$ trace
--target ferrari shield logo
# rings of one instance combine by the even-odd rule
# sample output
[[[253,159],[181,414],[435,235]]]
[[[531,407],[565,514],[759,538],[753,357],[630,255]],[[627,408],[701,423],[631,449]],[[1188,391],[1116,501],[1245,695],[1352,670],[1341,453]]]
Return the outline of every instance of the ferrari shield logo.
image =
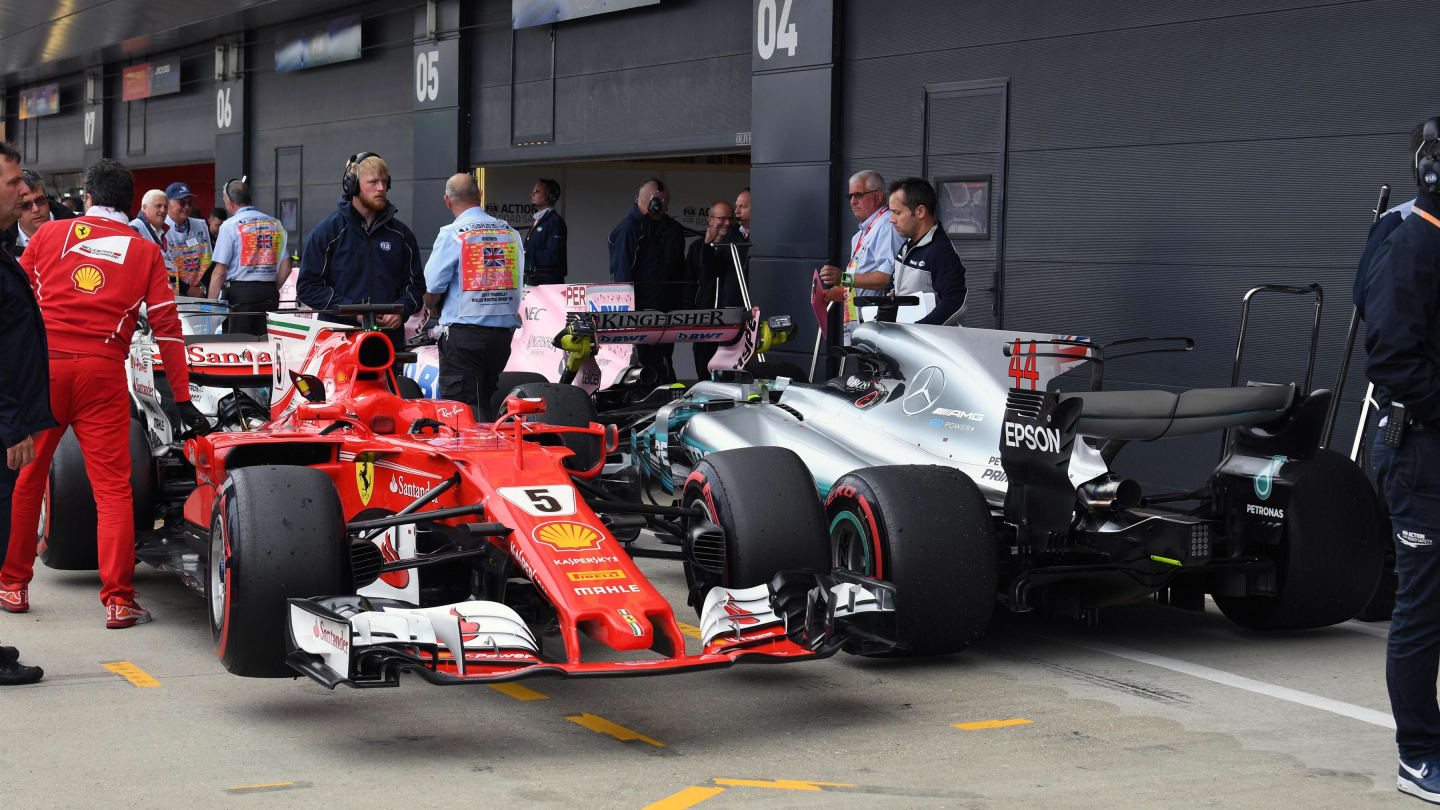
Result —
[[[89,225],[81,223],[82,224],[76,224],[73,230],[74,235],[79,239],[87,239],[91,232],[91,228]]]
[[[373,494],[375,481],[375,466],[372,460],[357,460],[355,464],[355,470],[357,490],[363,505],[368,505]]]
[[[570,551],[592,549],[598,548],[601,535],[590,527],[580,523],[565,521],[557,521],[541,525],[533,532],[536,541],[544,543],[559,551]]]

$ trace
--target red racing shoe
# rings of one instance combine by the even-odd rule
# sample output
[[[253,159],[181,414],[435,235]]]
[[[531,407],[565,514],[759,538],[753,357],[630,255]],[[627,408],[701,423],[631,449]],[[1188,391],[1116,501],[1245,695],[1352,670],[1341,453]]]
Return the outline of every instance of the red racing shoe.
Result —
[[[152,621],[152,616],[149,611],[140,606],[135,600],[122,597],[113,597],[105,603],[107,629],[120,629],[127,628]]]
[[[29,607],[28,596],[28,585],[9,587],[0,585],[0,609],[13,613],[22,613],[28,611]]]

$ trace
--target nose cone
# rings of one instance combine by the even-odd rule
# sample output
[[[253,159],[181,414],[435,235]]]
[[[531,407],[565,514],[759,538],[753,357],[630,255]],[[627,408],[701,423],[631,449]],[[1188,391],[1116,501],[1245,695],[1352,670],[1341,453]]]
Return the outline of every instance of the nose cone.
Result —
[[[653,626],[647,617],[627,608],[608,610],[581,624],[581,628],[588,635],[607,646],[617,650],[641,650],[648,649],[654,645],[654,631]]]

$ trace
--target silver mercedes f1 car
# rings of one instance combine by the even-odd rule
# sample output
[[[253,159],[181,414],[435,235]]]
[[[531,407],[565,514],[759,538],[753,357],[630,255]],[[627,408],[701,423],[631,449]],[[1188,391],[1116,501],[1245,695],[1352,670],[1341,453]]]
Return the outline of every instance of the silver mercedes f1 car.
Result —
[[[1353,618],[1374,592],[1384,557],[1383,520],[1370,484],[1354,462],[1319,446],[1330,392],[1294,382],[1186,390],[1103,391],[1104,363],[1137,354],[1193,348],[1185,337],[1099,344],[1067,335],[874,322],[856,329],[840,375],[820,384],[758,380],[741,371],[702,381],[627,426],[631,474],[609,476],[610,486],[667,494],[681,506],[705,505],[694,471],[721,461],[728,450],[760,446],[789,448],[803,460],[826,504],[825,519],[836,567],[893,582],[901,596],[897,608],[900,637],[910,655],[952,653],[983,633],[997,601],[1012,611],[1043,609],[1092,620],[1097,608],[1153,597],[1172,605],[1200,609],[1208,593],[1227,617],[1248,628],[1274,630],[1323,626]],[[1128,443],[1224,430],[1224,456],[1207,481],[1188,492],[1155,492],[1112,471],[1112,462]],[[694,600],[714,585],[735,586],[724,539],[692,534],[680,552]],[[1092,390],[1061,392],[1055,382],[1087,367]],[[1259,291],[1315,294],[1318,326],[1319,287],[1257,287]],[[1235,379],[1244,341],[1243,318]]]

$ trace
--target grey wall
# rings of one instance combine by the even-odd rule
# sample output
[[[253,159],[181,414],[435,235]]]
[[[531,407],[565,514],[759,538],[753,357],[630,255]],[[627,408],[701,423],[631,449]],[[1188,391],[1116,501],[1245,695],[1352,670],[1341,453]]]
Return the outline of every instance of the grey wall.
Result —
[[[471,160],[480,165],[578,158],[736,151],[736,133],[750,130],[750,43],[749,4],[725,0],[668,0],[656,6],[512,32],[509,27],[511,0],[485,0],[477,12],[482,27],[475,36],[470,69],[472,92]],[[516,139],[530,136],[549,143],[515,147]],[[552,29],[554,34],[554,69],[550,68]]]
[[[387,161],[393,181],[389,198],[398,208],[401,221],[414,221],[411,118],[414,86],[411,42],[415,10],[409,4],[385,3],[360,7],[365,47],[361,60],[278,74],[273,71],[275,29],[256,30],[246,58],[253,71],[248,78],[251,133],[250,177],[254,180],[257,205],[273,212],[275,200],[277,148],[303,146],[302,173],[300,179],[300,240],[336,207],[346,157],[361,151],[377,152]],[[298,179],[287,175],[285,184],[296,183]],[[417,239],[426,244],[426,236],[417,232]]]
[[[1331,385],[1349,311],[1349,288],[1379,183],[1395,186],[1397,203],[1411,195],[1405,156],[1409,127],[1440,110],[1440,102],[1425,72],[1408,70],[1404,54],[1422,54],[1430,36],[1415,23],[1431,6],[1421,0],[1384,0],[1343,4],[1271,0],[1149,5],[1113,0],[1079,3],[892,0],[843,4],[843,173],[872,166],[890,177],[921,171],[921,97],[925,83],[1010,78],[1010,104],[1003,325],[1016,329],[1051,330],[1105,340],[1138,335],[1190,334],[1198,341],[1195,353],[1116,363],[1107,376],[1113,386],[1178,388],[1228,384],[1242,293],[1257,282],[1321,282],[1328,296],[1317,383]],[[1243,379],[1286,380],[1301,376],[1310,309],[1296,300],[1257,305]],[[1176,486],[1195,485],[1214,456],[1218,437],[1129,448],[1121,458],[1152,480]],[[1348,441],[1364,384],[1356,362],[1344,397],[1349,403],[1338,431]]]

